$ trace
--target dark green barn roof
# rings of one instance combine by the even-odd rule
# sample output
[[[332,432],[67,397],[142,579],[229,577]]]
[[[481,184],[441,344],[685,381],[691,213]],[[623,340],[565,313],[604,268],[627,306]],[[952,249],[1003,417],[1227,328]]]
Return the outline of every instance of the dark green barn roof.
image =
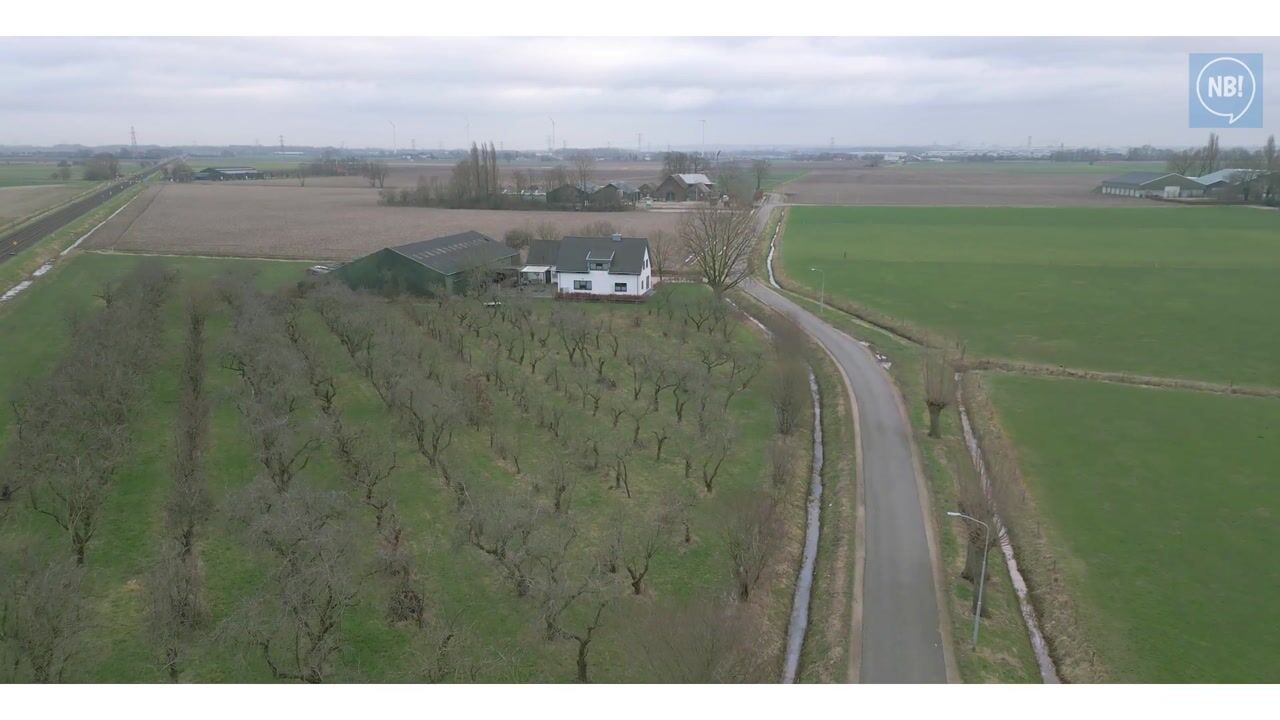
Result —
[[[446,276],[466,271],[476,267],[497,265],[504,261],[511,261],[519,255],[517,251],[475,230],[397,246],[388,249],[438,273]]]

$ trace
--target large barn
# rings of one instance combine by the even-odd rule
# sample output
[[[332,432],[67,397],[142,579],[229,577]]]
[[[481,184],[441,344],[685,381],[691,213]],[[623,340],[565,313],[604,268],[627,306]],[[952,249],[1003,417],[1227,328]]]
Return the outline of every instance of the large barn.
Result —
[[[1156,172],[1131,172],[1126,174],[1103,180],[1100,189],[1102,194],[1136,197],[1186,198],[1201,197],[1205,194],[1205,186],[1196,180],[1176,173]]]
[[[335,273],[352,289],[366,289],[393,294],[405,292],[424,295],[465,291],[468,283],[477,276],[492,280],[515,273],[519,264],[519,252],[475,230],[383,249],[344,265]]]

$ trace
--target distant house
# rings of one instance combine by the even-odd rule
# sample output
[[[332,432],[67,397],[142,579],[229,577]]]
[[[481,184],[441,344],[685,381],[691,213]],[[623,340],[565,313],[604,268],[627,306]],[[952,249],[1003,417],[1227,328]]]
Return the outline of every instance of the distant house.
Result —
[[[705,174],[697,173],[671,174],[655,188],[650,195],[654,200],[671,202],[704,201],[712,200],[718,197],[714,184]]]
[[[383,249],[342,266],[334,273],[354,289],[369,289],[392,294],[403,292],[426,295],[464,291],[476,272],[495,280],[513,275],[519,264],[519,251],[478,232],[468,231],[460,233]]]
[[[622,189],[616,183],[609,183],[604,185],[600,186],[590,193],[588,199],[591,206],[597,208],[617,208],[622,206],[625,200]]]
[[[656,189],[654,184],[645,182],[638,186],[637,190],[639,197],[652,197]]]
[[[652,290],[651,257],[647,238],[631,238],[615,234],[608,237],[590,237],[568,236],[558,241],[536,241],[530,247],[530,253],[521,274],[525,281],[554,283],[558,296],[562,298],[591,297],[626,299],[638,299],[647,296]]]
[[[1205,186],[1195,179],[1175,173],[1151,172],[1133,172],[1103,180],[1100,189],[1103,194],[1133,197],[1187,198],[1203,197],[1205,193]]]
[[[546,192],[545,198],[547,203],[553,205],[574,206],[587,204],[591,194],[597,190],[599,186],[589,183],[570,183],[561,185]]]
[[[193,180],[219,181],[232,180],[259,179],[263,178],[263,173],[254,167],[209,167],[194,173]]]

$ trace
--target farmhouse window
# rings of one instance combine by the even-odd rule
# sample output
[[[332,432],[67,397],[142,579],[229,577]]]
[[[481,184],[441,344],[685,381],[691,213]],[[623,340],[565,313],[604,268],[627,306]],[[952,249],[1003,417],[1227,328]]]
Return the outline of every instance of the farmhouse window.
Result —
[[[592,284],[590,280],[574,280],[574,290],[583,290],[590,291],[592,288]]]
[[[614,283],[614,292],[627,292],[627,283],[624,282]]]

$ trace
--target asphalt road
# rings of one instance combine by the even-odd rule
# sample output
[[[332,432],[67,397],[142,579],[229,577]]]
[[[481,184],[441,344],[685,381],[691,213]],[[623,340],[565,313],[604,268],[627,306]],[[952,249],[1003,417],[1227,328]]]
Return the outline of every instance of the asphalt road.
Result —
[[[939,683],[948,681],[947,654],[942,633],[930,543],[925,524],[926,512],[910,429],[891,379],[867,348],[782,295],[756,281],[748,279],[741,288],[761,302],[793,318],[828,350],[845,374],[857,411],[861,450],[860,463],[865,502],[865,561],[862,590],[860,682],[874,683]],[[767,218],[769,205],[760,214]]]

